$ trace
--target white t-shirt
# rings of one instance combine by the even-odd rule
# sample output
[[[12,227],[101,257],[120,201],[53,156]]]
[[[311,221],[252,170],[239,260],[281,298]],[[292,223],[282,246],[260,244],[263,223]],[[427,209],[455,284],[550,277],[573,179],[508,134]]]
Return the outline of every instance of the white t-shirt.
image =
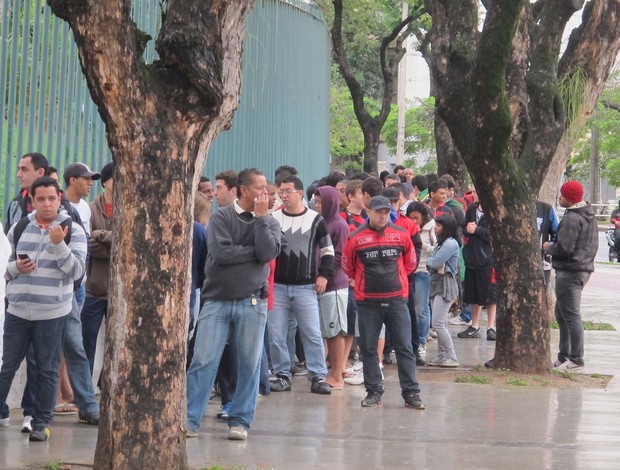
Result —
[[[84,199],[80,199],[78,203],[71,202],[72,207],[77,211],[80,217],[87,236],[90,236],[91,229],[90,224],[91,214],[91,210],[89,205]]]
[[[3,347],[3,332],[5,313],[4,309],[5,305],[4,301],[6,285],[4,281],[4,276],[6,272],[8,262],[11,252],[11,247],[0,222],[0,272],[2,275],[2,279],[0,279],[0,368],[2,364],[2,356],[1,352]]]

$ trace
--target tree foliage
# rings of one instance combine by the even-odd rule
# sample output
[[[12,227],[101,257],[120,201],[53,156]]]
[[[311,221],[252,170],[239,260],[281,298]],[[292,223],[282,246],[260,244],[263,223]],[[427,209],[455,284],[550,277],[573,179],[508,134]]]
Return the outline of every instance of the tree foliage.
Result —
[[[435,99],[432,97],[421,100],[414,105],[407,108],[405,122],[405,154],[410,155],[414,155],[422,154],[427,157],[436,158],[436,149],[433,130],[435,107]],[[386,146],[392,153],[396,153],[397,141],[398,113],[398,107],[394,106],[384,125],[382,133]]]
[[[620,131],[620,84],[616,77],[611,87],[603,93],[595,111],[589,121],[587,128],[593,126],[598,129],[599,167],[601,177],[606,178],[613,187],[620,187]],[[587,180],[590,170],[591,134],[584,136],[575,147],[573,155],[570,161],[570,175],[574,177]]]

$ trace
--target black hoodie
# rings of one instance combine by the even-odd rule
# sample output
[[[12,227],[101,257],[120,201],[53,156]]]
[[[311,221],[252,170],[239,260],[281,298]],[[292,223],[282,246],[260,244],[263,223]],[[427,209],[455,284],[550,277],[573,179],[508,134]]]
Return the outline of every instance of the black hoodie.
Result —
[[[581,202],[567,209],[559,225],[557,233],[557,240],[550,251],[552,258],[552,267],[557,270],[594,272],[594,261],[598,248],[598,228],[591,204]]]

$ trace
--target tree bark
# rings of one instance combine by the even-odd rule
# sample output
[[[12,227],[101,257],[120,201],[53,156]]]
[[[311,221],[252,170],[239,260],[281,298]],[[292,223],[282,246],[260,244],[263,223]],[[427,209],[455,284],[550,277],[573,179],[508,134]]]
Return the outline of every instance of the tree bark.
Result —
[[[569,150],[569,126],[579,125],[592,110],[620,47],[619,2],[592,1],[584,11],[584,24],[572,36],[562,60],[557,65],[563,31],[568,20],[583,2],[548,0],[537,2],[498,0],[486,4],[487,12],[483,29],[478,31],[477,2],[473,0],[428,0],[427,5],[433,13],[433,28],[437,27],[438,54],[447,51],[437,70],[437,107],[472,176],[485,212],[489,214],[499,290],[498,315],[498,336],[495,365],[521,372],[544,372],[550,370],[547,304],[544,294],[540,249],[534,214],[534,203],[547,172],[558,151]],[[587,77],[583,101],[578,103],[564,102],[558,88],[559,78],[583,69]],[[579,111],[569,114],[567,108]]]
[[[106,125],[107,138],[115,163],[114,186],[114,238],[102,386],[101,415],[94,468],[102,469],[154,468],[187,469],[185,442],[186,417],[185,368],[193,203],[195,191],[210,145],[218,134],[228,127],[238,103],[241,78],[241,56],[245,17],[253,4],[252,0],[169,1],[156,47],[161,60],[148,66],[141,61],[142,47],[137,40],[141,35],[131,20],[129,2],[109,0],[48,0],[53,12],[69,23],[78,47],[80,62],[92,96]]]

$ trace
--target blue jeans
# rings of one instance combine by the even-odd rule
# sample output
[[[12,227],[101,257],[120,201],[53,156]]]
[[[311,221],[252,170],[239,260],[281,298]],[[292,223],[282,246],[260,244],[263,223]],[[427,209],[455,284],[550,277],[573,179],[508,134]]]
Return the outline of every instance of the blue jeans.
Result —
[[[425,272],[414,273],[414,283],[415,287],[414,294],[414,299],[418,330],[419,343],[421,347],[426,346],[427,338],[429,333],[430,323],[430,308],[429,304],[430,282],[430,273]]]
[[[370,303],[361,301],[358,305],[358,316],[360,335],[359,342],[363,365],[364,381],[367,392],[383,392],[377,349],[377,344],[383,323],[391,337],[396,356],[400,386],[403,391],[412,391],[419,393],[420,389],[416,377],[416,361],[412,346],[411,335],[411,320],[406,302]]]
[[[32,345],[37,369],[35,400],[32,425],[38,428],[47,427],[52,420],[58,385],[59,377],[58,372],[63,335],[67,316],[49,320],[33,321],[28,321],[7,313],[5,321],[2,368],[0,372],[0,418],[8,418],[8,408],[5,403],[16,372],[25,356],[30,345]]]
[[[229,413],[228,427],[239,426],[249,429],[254,416],[258,391],[260,369],[259,364],[262,356],[264,332],[266,323],[267,301],[256,299],[256,305],[252,305],[250,297],[236,300],[218,300],[208,299],[199,313],[196,328],[196,341],[192,361],[187,373],[188,425],[189,430],[197,431],[206,410],[211,389],[214,383],[220,359],[225,345],[229,337],[233,337],[237,345],[238,359],[238,369],[237,384]]]
[[[107,312],[108,303],[107,299],[99,299],[91,297],[86,297],[81,313],[83,345],[85,353],[88,359],[91,376],[94,370],[94,364],[98,334],[103,320]]]
[[[574,271],[556,270],[556,282],[555,289],[556,297],[555,316],[558,322],[560,334],[558,359],[561,361],[569,360],[578,365],[584,365],[584,333],[580,310],[581,297],[582,291],[590,277],[591,273],[584,271]]]
[[[80,318],[80,308],[78,298],[78,292],[82,287],[75,292],[72,307],[72,312],[67,316],[63,347],[63,352],[72,389],[73,389],[75,401],[81,413],[95,412],[99,410],[99,405],[95,398],[92,376],[89,361],[84,350],[82,334],[82,324]]]
[[[306,364],[311,380],[316,381],[324,378],[327,374],[324,346],[320,328],[318,301],[313,284],[301,285],[287,285],[275,283],[274,288],[274,307],[268,317],[268,324],[272,365],[275,375],[291,378],[291,362],[287,340],[289,325],[289,316],[294,315],[296,319],[304,350]]]

